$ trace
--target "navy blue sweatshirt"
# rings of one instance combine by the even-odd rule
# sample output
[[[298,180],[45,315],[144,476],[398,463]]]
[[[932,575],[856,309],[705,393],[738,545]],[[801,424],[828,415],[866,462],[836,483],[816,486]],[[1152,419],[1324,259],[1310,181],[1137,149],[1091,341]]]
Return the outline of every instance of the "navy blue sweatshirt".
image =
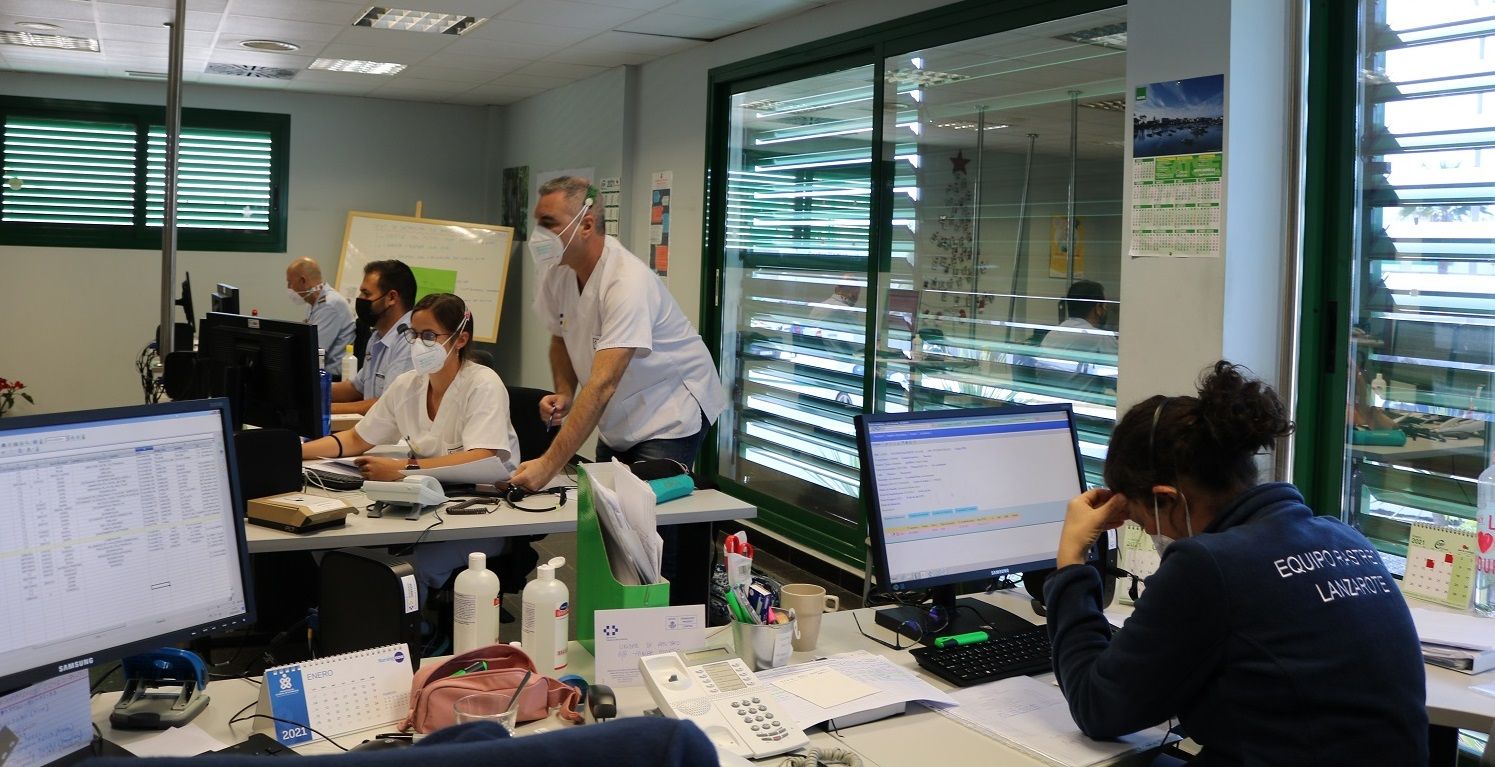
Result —
[[[1102,612],[1100,578],[1095,568],[1079,565],[1062,568],[1047,580],[1044,590],[1056,675],[1079,729],[1095,738],[1114,737],[1156,725],[1174,716],[1203,750],[1195,765],[1426,765],[1425,675],[1415,628],[1400,591],[1364,535],[1337,520],[1314,516],[1292,484],[1260,484],[1241,495],[1201,533],[1169,545],[1124,628],[1114,636]]]

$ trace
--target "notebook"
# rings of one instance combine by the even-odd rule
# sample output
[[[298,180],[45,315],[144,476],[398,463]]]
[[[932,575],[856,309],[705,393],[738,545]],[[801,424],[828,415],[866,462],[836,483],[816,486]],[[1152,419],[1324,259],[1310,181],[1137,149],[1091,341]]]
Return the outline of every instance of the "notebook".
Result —
[[[321,737],[333,737],[400,722],[407,716],[413,673],[408,645],[401,643],[270,668],[265,671],[257,713],[266,718],[257,719],[257,728],[269,728],[273,737],[283,745],[294,746],[308,743]]]

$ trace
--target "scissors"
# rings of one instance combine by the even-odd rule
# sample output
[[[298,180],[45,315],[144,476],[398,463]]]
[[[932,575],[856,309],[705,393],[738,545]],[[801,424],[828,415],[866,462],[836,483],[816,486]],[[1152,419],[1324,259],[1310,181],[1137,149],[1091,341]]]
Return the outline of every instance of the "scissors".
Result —
[[[739,534],[735,534],[725,539],[724,548],[725,553],[730,554],[737,554],[751,559],[754,555],[754,551],[753,546],[745,541],[745,536],[739,538]]]

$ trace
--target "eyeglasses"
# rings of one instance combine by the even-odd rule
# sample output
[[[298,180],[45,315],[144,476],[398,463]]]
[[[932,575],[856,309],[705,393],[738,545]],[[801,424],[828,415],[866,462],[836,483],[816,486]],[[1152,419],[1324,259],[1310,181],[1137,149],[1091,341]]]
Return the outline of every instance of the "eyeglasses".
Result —
[[[437,339],[453,335],[453,333],[439,333],[431,330],[419,331],[412,328],[405,331],[404,336],[409,343],[413,344],[420,341],[428,345],[432,345],[436,343]]]

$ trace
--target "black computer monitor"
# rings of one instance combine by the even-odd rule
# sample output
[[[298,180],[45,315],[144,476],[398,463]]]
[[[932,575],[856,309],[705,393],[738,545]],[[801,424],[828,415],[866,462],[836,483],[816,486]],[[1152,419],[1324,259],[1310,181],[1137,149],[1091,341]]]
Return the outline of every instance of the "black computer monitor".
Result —
[[[280,321],[251,316],[208,313],[201,324],[194,386],[197,395],[227,396],[232,404],[236,424],[290,429],[309,439],[321,436],[321,395],[318,368],[317,326],[299,322]]]
[[[1032,623],[988,604],[956,599],[958,583],[989,582],[1002,576],[1053,567],[1068,501],[1083,491],[1084,479],[1073,414],[1069,403],[1030,406],[860,415],[855,419],[875,571],[880,584],[892,593],[933,588],[934,616],[926,608],[903,606],[878,611],[878,623],[900,631],[911,619],[926,639],[984,629],[1005,633],[1032,629]]]
[[[211,311],[216,313],[235,314],[240,314],[239,290],[237,287],[219,282],[210,297],[211,305]]]
[[[0,605],[6,606],[0,638],[0,691],[7,691],[118,658],[252,624],[254,617],[243,519],[244,503],[238,484],[227,401],[212,399],[173,403],[0,419],[0,529],[11,531],[0,538]]]

